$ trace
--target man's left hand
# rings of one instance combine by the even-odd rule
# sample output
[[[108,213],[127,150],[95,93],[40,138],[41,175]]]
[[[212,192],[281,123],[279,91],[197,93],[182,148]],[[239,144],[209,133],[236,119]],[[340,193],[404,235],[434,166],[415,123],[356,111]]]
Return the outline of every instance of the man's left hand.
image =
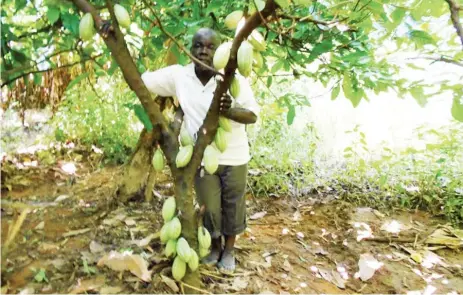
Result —
[[[228,113],[230,109],[232,104],[232,100],[230,96],[226,93],[224,93],[221,98],[220,103],[220,113],[222,114],[226,114]]]

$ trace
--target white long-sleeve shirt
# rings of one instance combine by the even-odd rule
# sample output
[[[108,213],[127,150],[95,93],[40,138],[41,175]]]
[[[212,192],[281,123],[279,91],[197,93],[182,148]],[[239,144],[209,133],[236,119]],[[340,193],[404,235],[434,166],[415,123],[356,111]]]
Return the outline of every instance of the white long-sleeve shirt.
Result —
[[[184,113],[184,120],[185,128],[193,138],[196,138],[196,134],[202,125],[213,98],[213,94],[217,85],[216,78],[211,78],[205,86],[196,76],[194,63],[191,63],[185,66],[175,65],[166,67],[153,72],[146,72],[142,74],[142,78],[147,88],[152,92],[160,96],[176,96]],[[247,163],[250,159],[248,139],[244,125],[231,120],[232,132],[226,132],[227,148],[219,157],[219,164],[224,165],[237,166]],[[258,117],[260,109],[255,99],[252,90],[248,82],[244,77],[237,74],[240,84],[240,94],[234,101],[242,107],[251,111]]]

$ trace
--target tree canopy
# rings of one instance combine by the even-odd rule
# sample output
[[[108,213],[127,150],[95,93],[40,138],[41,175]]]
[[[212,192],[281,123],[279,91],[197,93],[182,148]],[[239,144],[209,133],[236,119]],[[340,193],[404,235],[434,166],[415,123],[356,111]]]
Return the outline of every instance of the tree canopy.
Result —
[[[263,53],[264,67],[254,71],[253,78],[261,80],[270,86],[282,72],[295,77],[304,76],[317,80],[332,88],[332,99],[336,98],[341,91],[356,106],[371,93],[393,90],[400,96],[410,93],[420,104],[424,104],[428,96],[425,83],[399,78],[399,66],[387,62],[387,55],[399,51],[414,51],[421,57],[463,66],[463,39],[458,14],[461,9],[462,2],[453,0],[414,0],[410,1],[368,0],[326,0],[322,1],[293,1],[288,7],[275,9],[259,28],[268,45]],[[52,69],[73,67],[86,63],[91,63],[92,72],[83,71],[68,85],[68,89],[90,75],[97,77],[117,74],[119,69],[110,50],[98,34],[88,43],[79,39],[79,23],[83,15],[72,1],[39,0],[35,1],[17,0],[3,3],[2,18],[2,86],[14,87],[14,82],[22,78],[33,80],[36,85],[42,83],[43,75]],[[186,52],[194,32],[201,27],[210,27],[218,31],[224,40],[231,40],[235,33],[225,27],[224,20],[227,15],[236,10],[242,10],[249,16],[265,7],[265,2],[261,0],[223,2],[218,0],[204,1],[165,1],[131,0],[119,2],[129,11],[132,23],[128,30],[122,29],[127,46],[139,72],[156,69],[169,63],[185,64],[190,62]],[[452,91],[455,97],[452,112],[455,119],[462,120],[462,105],[463,89],[458,85],[443,83],[438,91]],[[307,105],[308,101],[294,95],[289,94],[280,98],[280,103],[288,108],[288,122],[292,122],[297,105]],[[89,1],[104,20],[111,18],[105,1]],[[316,71],[309,71],[306,66],[315,63],[319,66]],[[450,28],[453,34],[441,34]]]

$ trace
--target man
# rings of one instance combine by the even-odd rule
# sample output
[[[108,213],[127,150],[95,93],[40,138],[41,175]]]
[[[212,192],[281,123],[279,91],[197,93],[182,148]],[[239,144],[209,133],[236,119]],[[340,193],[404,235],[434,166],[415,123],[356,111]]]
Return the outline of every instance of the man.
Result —
[[[233,272],[235,268],[235,261],[233,250],[236,236],[244,231],[246,227],[246,215],[245,194],[247,170],[247,164],[250,159],[248,140],[244,124],[252,124],[256,122],[259,109],[249,84],[244,77],[236,75],[241,85],[240,95],[234,102],[227,93],[222,97],[220,107],[220,115],[231,119],[232,131],[227,133],[228,148],[219,156],[219,169],[212,175],[208,174],[201,166],[195,177],[195,188],[199,205],[205,205],[204,225],[212,235],[212,246],[211,253],[202,262],[206,264],[216,264],[221,271],[227,273]],[[194,139],[210,107],[217,84],[215,73],[198,63],[192,63],[186,66],[176,65],[171,66],[152,72],[145,72],[142,76],[144,83],[151,92],[161,96],[176,96],[184,113],[184,123],[186,129]],[[214,30],[203,28],[197,31],[192,40],[191,51],[192,55],[205,64],[212,67],[214,54],[221,41]],[[224,249],[222,243],[222,235],[225,239]]]

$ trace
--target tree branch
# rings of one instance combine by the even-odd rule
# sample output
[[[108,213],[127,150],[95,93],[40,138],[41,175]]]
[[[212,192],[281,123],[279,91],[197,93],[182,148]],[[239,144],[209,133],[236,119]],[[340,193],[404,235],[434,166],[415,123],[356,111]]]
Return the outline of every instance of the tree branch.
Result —
[[[59,67],[47,69],[45,70],[39,70],[27,72],[13,78],[2,83],[1,86],[2,87],[11,83],[19,79],[27,76],[31,74],[42,73],[48,72],[60,69],[65,68],[71,67],[84,62],[91,61],[92,59],[93,58],[88,58],[90,59],[82,60],[78,61],[73,63],[64,65]],[[99,56],[95,56],[94,58],[97,57]],[[103,54],[99,55],[100,56]]]
[[[463,63],[458,61],[447,58],[440,56],[442,57],[434,57],[426,56],[422,57],[418,56],[419,57],[407,58],[410,59],[420,59],[431,60],[435,62],[443,62],[453,64],[458,66],[463,67]]]
[[[123,35],[119,27],[116,20],[113,24],[113,31],[107,36],[103,36],[102,32],[99,32],[115,60],[119,66],[126,82],[129,86],[136,94],[147,113],[153,126],[155,133],[159,127],[159,130],[162,135],[161,144],[164,154],[172,170],[175,170],[175,159],[178,149],[178,141],[173,135],[159,107],[153,100],[149,91],[146,87],[125,43]],[[75,5],[82,11],[86,13],[91,13],[97,28],[101,28],[104,22],[99,15],[98,10],[93,7],[87,0],[72,0]],[[115,19],[112,2],[108,0],[106,2],[113,19]]]
[[[193,56],[185,47],[181,44],[168,32],[167,32],[163,26],[159,17],[155,11],[152,7],[153,6],[148,4],[146,0],[142,0],[145,4],[150,10],[155,17],[156,18],[156,22],[145,17],[147,19],[153,23],[153,25],[158,25],[161,31],[171,39],[177,46],[179,48],[189,56],[191,60],[192,60],[196,63],[200,64],[205,68],[206,68],[217,75],[224,76],[223,74],[219,72],[214,68],[209,66]]]
[[[448,3],[450,11],[451,16],[451,20],[461,41],[463,47],[463,28],[459,20],[459,10],[463,10],[462,9],[454,0],[444,0]]]

